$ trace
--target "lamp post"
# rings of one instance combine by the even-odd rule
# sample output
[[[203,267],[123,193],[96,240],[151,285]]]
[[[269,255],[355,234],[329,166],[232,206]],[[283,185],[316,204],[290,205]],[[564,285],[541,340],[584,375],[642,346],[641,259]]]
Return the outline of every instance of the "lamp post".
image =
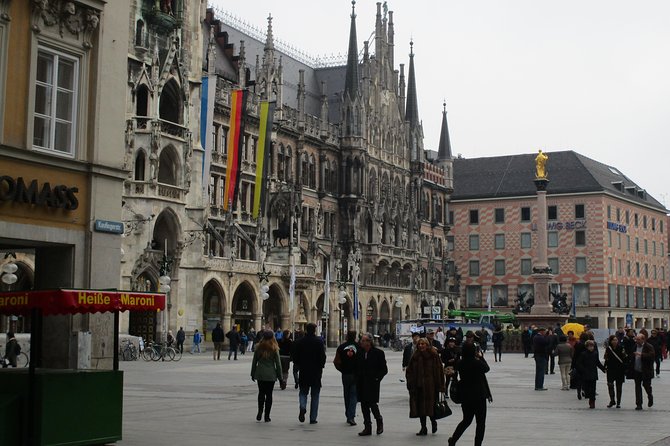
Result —
[[[165,312],[164,317],[163,337],[167,340],[167,335],[169,320],[169,313],[172,306],[170,296],[171,285],[170,287],[171,279],[169,274],[173,260],[168,257],[167,252],[167,240],[165,240],[165,247],[163,257],[160,263],[160,267],[159,271],[160,275],[159,280],[159,292],[167,294],[167,312]]]
[[[263,261],[261,265],[261,270],[257,274],[259,278],[260,288],[261,294],[260,296],[263,302],[267,301],[269,298],[269,287],[268,282],[269,272],[266,271],[264,261]],[[266,326],[268,322],[264,315],[263,308],[261,308],[262,318],[265,322]],[[261,320],[262,326],[263,324]]]

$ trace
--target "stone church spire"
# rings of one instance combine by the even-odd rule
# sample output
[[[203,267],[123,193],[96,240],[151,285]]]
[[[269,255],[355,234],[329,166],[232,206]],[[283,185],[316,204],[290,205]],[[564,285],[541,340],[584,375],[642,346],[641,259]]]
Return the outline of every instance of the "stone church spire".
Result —
[[[407,88],[406,111],[405,120],[409,122],[410,131],[416,128],[419,122],[418,112],[416,84],[414,63],[413,42],[410,42],[409,68],[407,84]]]
[[[352,3],[352,7],[350,33],[349,40],[348,54],[346,70],[345,85],[344,96],[349,96],[350,100],[354,100],[358,94],[359,82],[357,39],[356,27],[355,0]]]
[[[447,120],[446,101],[443,104],[443,113],[440,136],[438,150],[438,161],[452,159],[452,153]]]
[[[278,110],[281,110],[282,98],[282,91],[283,81],[282,77],[281,56],[277,67],[275,54],[273,33],[272,28],[272,16],[268,15],[268,22],[265,46],[261,66],[257,62],[256,78],[257,82],[260,86],[261,99],[264,100],[276,101]]]

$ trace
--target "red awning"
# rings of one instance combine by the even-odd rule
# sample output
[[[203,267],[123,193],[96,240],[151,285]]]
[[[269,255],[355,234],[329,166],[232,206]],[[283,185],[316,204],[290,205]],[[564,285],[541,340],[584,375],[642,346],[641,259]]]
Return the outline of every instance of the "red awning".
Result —
[[[101,312],[161,310],[165,309],[165,294],[124,291],[74,290],[59,289],[57,290],[27,291],[7,292],[0,293],[0,314],[8,315],[27,314],[34,308],[42,309],[43,315],[91,313]]]

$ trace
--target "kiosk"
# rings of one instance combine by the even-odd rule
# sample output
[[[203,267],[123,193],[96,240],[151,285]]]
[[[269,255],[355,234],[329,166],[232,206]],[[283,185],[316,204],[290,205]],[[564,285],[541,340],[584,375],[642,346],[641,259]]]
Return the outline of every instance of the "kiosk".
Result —
[[[59,289],[51,290],[0,293],[0,314],[8,315],[31,314],[31,357],[28,369],[3,369],[0,373],[0,445],[80,445],[103,444],[122,440],[123,371],[118,370],[118,331],[120,311],[162,311],[165,306],[165,294],[122,291]],[[97,370],[51,369],[41,368],[42,330],[42,317],[52,315],[79,314],[111,311],[114,315],[114,357],[112,370]]]

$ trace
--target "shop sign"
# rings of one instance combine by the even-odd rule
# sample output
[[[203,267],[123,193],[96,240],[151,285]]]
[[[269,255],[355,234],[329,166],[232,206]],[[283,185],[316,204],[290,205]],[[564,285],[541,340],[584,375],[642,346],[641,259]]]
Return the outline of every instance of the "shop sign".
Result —
[[[4,175],[0,177],[0,201],[30,204],[52,208],[59,208],[72,211],[78,208],[79,202],[76,195],[79,191],[78,187],[62,185],[51,186],[50,182],[46,182],[40,185],[36,179],[31,180],[28,185],[22,177],[14,178],[10,176]]]
[[[124,234],[124,224],[121,222],[110,221],[104,220],[95,220],[94,229],[95,231],[100,232],[116,234]]]
[[[578,230],[587,228],[586,220],[574,220],[576,221],[558,222],[548,222],[546,226],[547,226],[547,230],[555,231],[556,230]],[[537,223],[534,223],[530,226],[533,231],[537,230]]]
[[[617,223],[608,221],[607,224],[607,229],[623,233],[627,233],[627,227],[628,226]]]

